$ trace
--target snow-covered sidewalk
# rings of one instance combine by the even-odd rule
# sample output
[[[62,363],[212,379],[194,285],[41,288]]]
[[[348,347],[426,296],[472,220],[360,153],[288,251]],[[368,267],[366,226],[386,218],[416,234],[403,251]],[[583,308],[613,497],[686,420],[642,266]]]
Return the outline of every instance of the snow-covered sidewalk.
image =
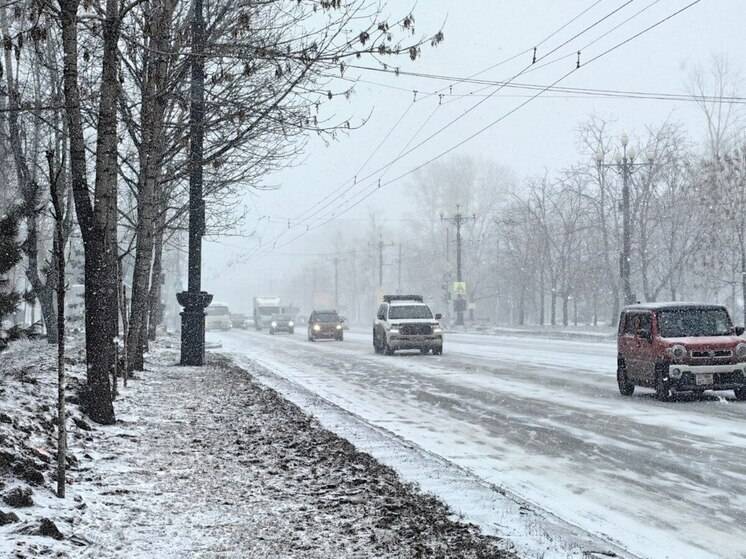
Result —
[[[325,429],[291,403],[253,381],[249,373],[224,361],[214,361],[206,368],[176,367],[177,353],[163,349],[152,354],[146,371],[123,392],[116,405],[119,422],[113,427],[98,427],[73,440],[72,451],[81,461],[71,475],[70,497],[63,502],[52,497],[49,489],[36,488],[43,510],[34,512],[17,509],[20,521],[0,528],[0,553],[13,550],[21,556],[45,555],[45,548],[69,557],[254,557],[269,558],[458,557],[491,558],[510,556],[498,550],[499,541],[479,534],[474,526],[458,522],[440,502],[399,481],[397,474]],[[21,533],[34,514],[52,517],[65,538],[60,541]]]

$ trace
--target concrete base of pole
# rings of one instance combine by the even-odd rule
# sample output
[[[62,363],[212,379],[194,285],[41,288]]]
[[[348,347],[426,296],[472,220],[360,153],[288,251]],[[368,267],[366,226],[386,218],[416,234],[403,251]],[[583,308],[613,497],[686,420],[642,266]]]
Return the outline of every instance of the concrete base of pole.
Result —
[[[203,366],[205,359],[205,309],[211,303],[213,296],[206,292],[186,292],[177,293],[177,299],[184,309],[181,313],[181,355],[180,364],[184,366]]]

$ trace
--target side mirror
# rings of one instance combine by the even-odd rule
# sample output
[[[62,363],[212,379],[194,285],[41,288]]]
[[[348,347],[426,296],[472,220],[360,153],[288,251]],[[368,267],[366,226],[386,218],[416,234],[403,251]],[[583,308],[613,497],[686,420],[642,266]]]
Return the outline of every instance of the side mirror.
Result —
[[[746,330],[746,328],[743,326],[736,326],[735,328],[735,332],[736,336],[740,336],[743,335]]]
[[[652,341],[652,333],[649,331],[643,329],[639,329],[636,333],[636,337],[644,339],[648,341]]]
[[[441,320],[442,318],[442,314],[440,313],[436,313],[435,315],[435,319],[437,320]]]

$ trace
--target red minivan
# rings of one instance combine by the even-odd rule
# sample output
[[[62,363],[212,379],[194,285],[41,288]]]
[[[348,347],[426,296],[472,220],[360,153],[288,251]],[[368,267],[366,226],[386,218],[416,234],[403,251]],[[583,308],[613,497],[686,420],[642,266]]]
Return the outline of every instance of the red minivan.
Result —
[[[627,306],[621,312],[618,331],[618,359],[617,378],[620,394],[631,396],[637,386],[653,388],[659,400],[667,400],[676,392],[703,392],[707,390],[733,390],[737,400],[746,400],[746,341],[742,336],[744,327],[734,327],[726,308],[722,306],[693,303],[652,303]]]

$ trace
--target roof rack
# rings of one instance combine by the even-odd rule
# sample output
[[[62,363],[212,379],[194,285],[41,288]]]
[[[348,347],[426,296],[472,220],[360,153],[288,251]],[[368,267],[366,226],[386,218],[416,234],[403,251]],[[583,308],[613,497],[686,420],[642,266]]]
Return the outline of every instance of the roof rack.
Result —
[[[393,301],[409,301],[424,302],[423,296],[419,295],[383,295],[383,301],[387,303],[391,303]]]

